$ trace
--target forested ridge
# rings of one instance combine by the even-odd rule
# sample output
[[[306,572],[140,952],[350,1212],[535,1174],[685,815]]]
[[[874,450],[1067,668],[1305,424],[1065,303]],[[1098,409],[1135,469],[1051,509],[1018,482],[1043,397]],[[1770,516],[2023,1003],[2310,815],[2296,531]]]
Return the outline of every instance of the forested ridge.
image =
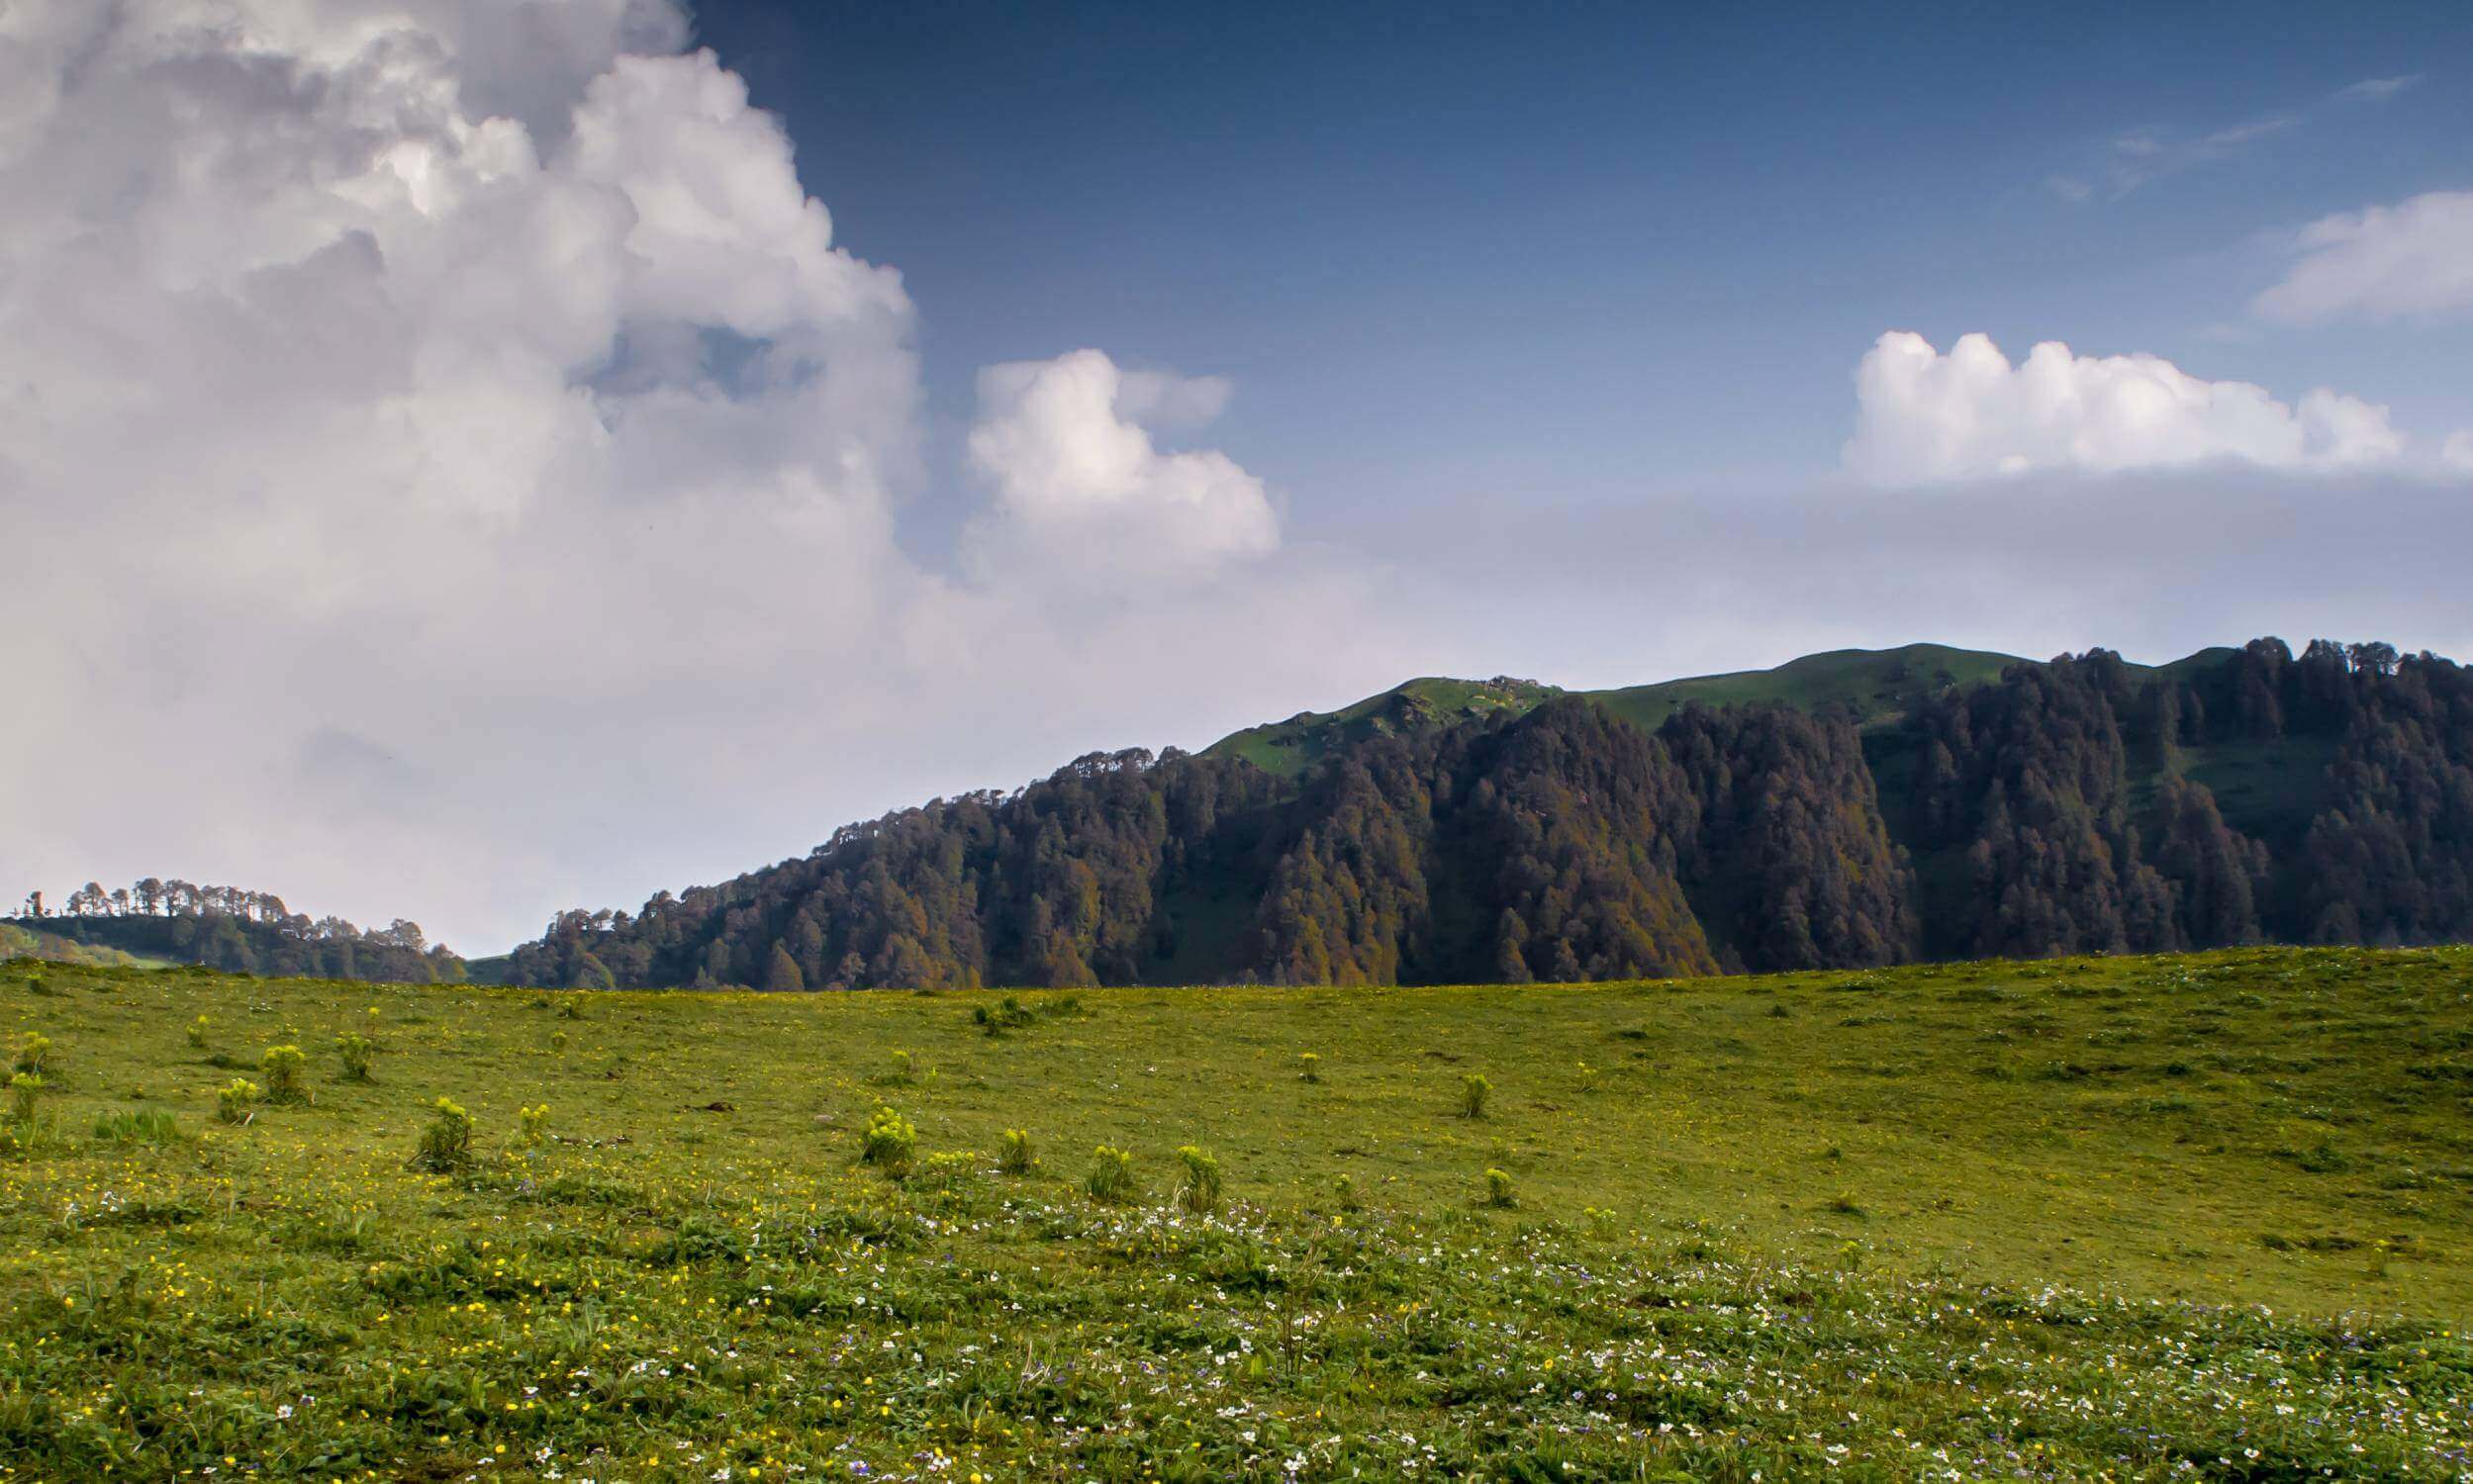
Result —
[[[1299,778],[1277,778],[1237,756],[1093,754],[1018,791],[964,794],[844,828],[810,854],[713,886],[656,895],[638,913],[569,911],[506,962],[505,976],[522,984],[744,984],[779,990],[879,986],[1240,981],[1351,983],[1568,980],[1891,964],[1915,959],[2189,949],[2262,941],[2403,943],[2473,937],[2473,674],[2444,658],[2316,641],[2301,653],[2265,639],[2148,671],[2106,651],[2010,666],[1995,680],[1928,694],[1890,719],[1767,704],[1686,707],[1647,732],[1582,696],[1549,694],[1531,709],[1412,725],[1347,741]]]
[[[204,967],[227,973],[400,982],[462,982],[467,976],[464,961],[441,944],[430,944],[419,924],[400,917],[384,928],[365,929],[333,914],[317,918],[292,910],[274,893],[149,877],[125,887],[109,889],[94,881],[70,893],[56,912],[48,906],[41,891],[31,893],[15,923],[22,930],[56,943]]]

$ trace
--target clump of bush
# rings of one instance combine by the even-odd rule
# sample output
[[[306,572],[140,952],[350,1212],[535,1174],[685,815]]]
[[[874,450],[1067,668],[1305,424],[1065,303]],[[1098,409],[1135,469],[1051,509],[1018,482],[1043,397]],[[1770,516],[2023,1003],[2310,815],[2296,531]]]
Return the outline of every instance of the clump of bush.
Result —
[[[909,1051],[898,1050],[891,1054],[891,1065],[888,1070],[877,1079],[880,1085],[899,1086],[914,1085],[920,1078],[921,1070]]]
[[[116,1111],[99,1117],[94,1127],[93,1136],[98,1142],[127,1145],[132,1144],[163,1145],[175,1142],[181,1137],[176,1118],[166,1110],[156,1109]]]
[[[1464,1076],[1460,1100],[1460,1116],[1473,1120],[1485,1118],[1492,1085],[1489,1079],[1479,1073],[1470,1073]]]
[[[916,1137],[914,1125],[888,1105],[879,1108],[871,1117],[863,1135],[861,1162],[874,1166],[889,1178],[900,1180],[910,1172],[914,1159]]]
[[[447,1097],[440,1096],[433,1105],[431,1121],[422,1132],[414,1161],[416,1167],[432,1172],[448,1172],[468,1166],[472,1161],[472,1118],[464,1108]]]
[[[1343,1211],[1356,1212],[1364,1207],[1351,1174],[1343,1170],[1334,1178],[1334,1199]]]
[[[207,1046],[210,1023],[205,1014],[199,1014],[186,1028],[187,1043],[194,1049],[203,1050]]]
[[[49,1038],[40,1033],[31,1033],[22,1042],[14,1067],[15,1072],[39,1076],[47,1070],[51,1059],[53,1046]]]
[[[1100,1145],[1095,1150],[1093,1163],[1085,1181],[1086,1191],[1092,1200],[1104,1204],[1119,1204],[1132,1200],[1136,1192],[1131,1154],[1109,1145]]]
[[[999,1167],[1001,1172],[1013,1175],[1025,1175],[1035,1170],[1038,1160],[1031,1139],[1024,1129],[1005,1129],[1000,1136],[999,1155]]]
[[[1299,1055],[1300,1079],[1308,1083],[1318,1083],[1322,1081],[1320,1067],[1321,1060],[1318,1054],[1311,1052],[1306,1052]]]
[[[31,1129],[36,1121],[39,1096],[45,1084],[42,1076],[37,1072],[21,1070],[11,1076],[8,1083],[10,1095],[9,1120],[24,1129]]]
[[[965,1151],[944,1151],[930,1154],[919,1165],[912,1179],[912,1184],[940,1190],[951,1190],[959,1188],[971,1180],[977,1171],[976,1158]]]
[[[1177,1154],[1186,1170],[1178,1195],[1179,1204],[1192,1214],[1208,1214],[1218,1207],[1222,1193],[1222,1178],[1219,1164],[1215,1157],[1196,1146],[1189,1145],[1178,1148]]]
[[[1484,1175],[1486,1187],[1485,1206],[1497,1209],[1511,1209],[1517,1205],[1511,1174],[1499,1168],[1488,1168]]]
[[[262,1056],[260,1069],[265,1079],[265,1094],[267,1102],[278,1105],[306,1104],[310,1099],[304,1078],[307,1058],[296,1045],[270,1047]]]
[[[1026,1027],[1034,1023],[1035,1015],[1031,1010],[1021,1004],[1017,996],[1006,994],[997,1006],[979,1005],[973,1009],[973,1020],[988,1037],[1001,1036],[1005,1031]]]
[[[546,1102],[535,1105],[521,1105],[519,1109],[520,1139],[524,1148],[533,1149],[540,1147],[546,1139],[546,1120],[550,1111]]]
[[[347,1032],[336,1036],[335,1045],[345,1080],[366,1083],[372,1080],[371,1070],[375,1050],[374,1044],[367,1038],[356,1033]]]
[[[244,1078],[236,1078],[217,1092],[217,1120],[229,1124],[243,1124],[249,1121],[255,1110],[266,1099],[263,1089],[256,1083]]]

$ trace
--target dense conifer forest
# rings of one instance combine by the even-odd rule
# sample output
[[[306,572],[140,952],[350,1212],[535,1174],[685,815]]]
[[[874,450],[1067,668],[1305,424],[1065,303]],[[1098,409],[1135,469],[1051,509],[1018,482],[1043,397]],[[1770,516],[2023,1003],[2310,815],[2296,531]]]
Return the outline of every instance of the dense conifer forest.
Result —
[[[1537,687],[1469,716],[1405,708],[1399,722],[1333,745],[1297,777],[1279,777],[1236,755],[1094,753],[1018,791],[968,793],[841,829],[808,857],[645,903],[639,913],[568,911],[499,971],[525,985],[740,984],[779,990],[929,985],[1248,981],[1350,984],[1594,979],[1884,965],[1922,959],[2183,950],[2266,941],[2398,944],[2473,937],[2473,675],[2449,660],[2386,647],[2261,640],[2149,670],[2099,649],[1906,697],[1892,714],[1839,705],[1688,704],[1646,731],[1591,698]]]

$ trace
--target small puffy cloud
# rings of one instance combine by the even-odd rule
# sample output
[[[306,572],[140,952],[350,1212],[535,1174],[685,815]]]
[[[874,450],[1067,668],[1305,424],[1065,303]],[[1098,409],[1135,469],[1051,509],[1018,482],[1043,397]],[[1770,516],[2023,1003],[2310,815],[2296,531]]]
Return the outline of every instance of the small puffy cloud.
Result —
[[[2329,216],[2304,228],[2295,240],[2296,259],[2283,280],[2256,297],[2252,310],[2268,319],[2301,325],[2349,318],[2377,321],[2441,315],[2473,307],[2473,192],[2432,192],[2357,213]]]
[[[1850,471],[1879,484],[1914,484],[2057,470],[2104,474],[2230,462],[2280,470],[2323,470],[2383,465],[2399,457],[2403,444],[2383,408],[2320,388],[2289,407],[2252,383],[2204,381],[2153,355],[2078,356],[2056,340],[2040,343],[2015,366],[1985,334],[1965,334],[1944,355],[1917,333],[1897,331],[1883,334],[1857,368],[1858,426],[1843,455]]]
[[[2461,429],[2454,432],[2446,439],[2441,452],[2441,461],[2450,470],[2473,476],[2473,429]]]
[[[1279,544],[1279,521],[1261,481],[1216,449],[1161,452],[1143,422],[1154,418],[1192,420],[1215,414],[1226,398],[1225,384],[1156,373],[1126,373],[1100,351],[1083,349],[1049,360],[987,367],[979,376],[980,415],[968,438],[972,463],[996,491],[996,510],[978,530],[983,555],[1010,539],[1026,540],[1052,556],[1066,552],[1171,565],[1189,565],[1268,552]]]

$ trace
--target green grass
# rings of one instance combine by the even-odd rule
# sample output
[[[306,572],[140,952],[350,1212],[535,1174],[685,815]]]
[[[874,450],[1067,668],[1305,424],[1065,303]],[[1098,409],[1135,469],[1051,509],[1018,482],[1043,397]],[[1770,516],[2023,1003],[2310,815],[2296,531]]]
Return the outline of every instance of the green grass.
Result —
[[[1806,710],[1846,710],[1868,726],[1896,719],[1920,699],[1950,688],[1993,681],[2019,657],[1932,644],[1915,644],[1887,650],[1841,650],[1805,656],[1770,670],[1732,673],[1588,694],[1621,717],[1647,729],[1653,729],[1692,702],[1716,707],[1749,703],[1779,703]]]
[[[2463,1476],[2473,1358],[2459,1336],[2473,1297],[2473,952],[2276,951],[1572,987],[1350,990],[1150,989],[1020,995],[1032,1022],[992,1038],[970,1013],[998,995],[591,993],[571,1020],[533,991],[383,986],[0,965],[0,1033],[53,1042],[36,1125],[0,1169],[0,1472],[21,1477],[565,1479],[1481,1476],[1492,1479]],[[309,1050],[308,1103],[214,1123],[214,1091],[278,1044]],[[436,1174],[413,1167],[441,1096],[471,1113],[474,1162]],[[860,1161],[862,1134],[881,1105],[916,1128],[915,1172],[901,1182]],[[1102,1144],[1133,1156],[1130,1203],[1094,1202],[1082,1188]],[[347,1031],[377,1043],[376,1081],[342,1081],[333,1048]],[[1186,1145],[1216,1159],[1217,1210],[1188,1210]],[[1026,1173],[999,1167],[1003,1131],[1023,1129],[1044,1158]],[[1484,1119],[1458,1116],[1468,1075],[1491,1081]],[[519,1109],[545,1104],[542,1142],[524,1146]],[[934,1073],[887,1084],[897,1050]],[[190,1049],[183,1028],[203,1012],[215,1050]]]

